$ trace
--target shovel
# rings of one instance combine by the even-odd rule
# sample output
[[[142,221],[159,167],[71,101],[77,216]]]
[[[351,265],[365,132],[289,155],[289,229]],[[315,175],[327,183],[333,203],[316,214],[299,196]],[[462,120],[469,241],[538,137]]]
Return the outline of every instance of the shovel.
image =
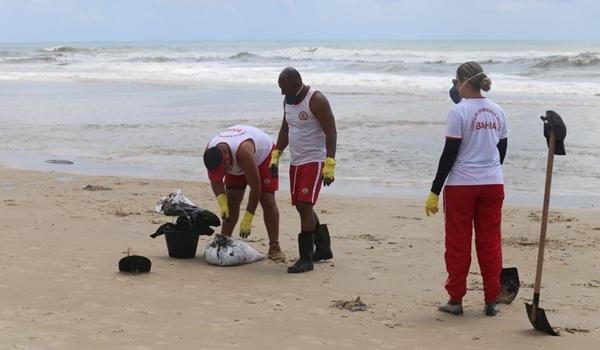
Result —
[[[538,254],[536,275],[533,298],[532,304],[526,303],[526,309],[527,315],[533,327],[538,331],[554,336],[559,335],[548,322],[544,309],[540,308],[539,305],[541,282],[544,254],[548,215],[552,176],[553,162],[555,151],[555,131],[551,128],[549,138],[548,151],[547,168],[545,184],[545,189],[543,207],[541,223],[540,238]]]
[[[151,268],[151,261],[147,258],[143,256],[134,255],[132,248],[128,247],[127,252],[127,257],[122,258],[119,262],[119,270],[122,272],[134,273],[138,273],[149,272]]]

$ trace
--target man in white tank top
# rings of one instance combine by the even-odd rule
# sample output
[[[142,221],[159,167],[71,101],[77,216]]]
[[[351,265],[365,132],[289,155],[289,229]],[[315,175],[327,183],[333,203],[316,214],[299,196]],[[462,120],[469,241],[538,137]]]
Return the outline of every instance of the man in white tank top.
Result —
[[[270,246],[268,254],[269,258],[278,261],[285,261],[285,256],[282,252],[278,242],[279,232],[279,214],[275,199],[275,193],[278,189],[278,178],[272,174],[269,168],[273,143],[271,137],[261,130],[252,126],[240,125],[235,125],[224,130],[210,140],[204,153],[204,162],[207,169],[212,188],[220,207],[221,216],[223,220],[221,234],[231,236],[238,219],[242,200],[244,196],[246,185],[250,185],[250,193],[246,210],[240,226],[240,237],[247,238],[251,232],[253,218],[259,201],[264,213],[264,220],[270,242]]]
[[[294,68],[288,67],[281,72],[278,83],[282,93],[285,97],[283,105],[284,109],[284,115],[275,148],[272,153],[271,167],[276,173],[281,152],[289,145],[291,159],[290,172],[290,182],[292,203],[296,208],[301,218],[301,232],[298,236],[299,260],[287,269],[289,273],[299,273],[313,270],[313,261],[326,260],[333,258],[331,250],[329,233],[326,225],[320,225],[318,217],[314,209],[322,183],[328,187],[334,180],[335,159],[337,136],[335,120],[328,101],[322,93],[310,87],[303,84],[300,74]]]

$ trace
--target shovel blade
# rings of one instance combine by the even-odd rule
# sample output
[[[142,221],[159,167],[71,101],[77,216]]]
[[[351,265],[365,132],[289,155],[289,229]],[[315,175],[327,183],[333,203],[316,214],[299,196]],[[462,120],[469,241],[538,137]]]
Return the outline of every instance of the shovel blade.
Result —
[[[151,262],[148,258],[141,256],[136,255],[133,255],[122,258],[119,262],[119,270],[122,272],[134,273],[138,273],[149,272],[151,268]]]
[[[508,268],[503,268],[500,277],[501,291],[497,298],[498,303],[506,304],[510,304],[516,297],[518,293],[520,286],[520,279],[518,273],[517,267],[510,267]]]
[[[545,314],[544,309],[537,307],[535,309],[535,313],[536,314],[532,315],[532,311],[533,305],[526,303],[526,310],[528,318],[535,330],[554,336],[558,336],[559,335],[550,325]]]

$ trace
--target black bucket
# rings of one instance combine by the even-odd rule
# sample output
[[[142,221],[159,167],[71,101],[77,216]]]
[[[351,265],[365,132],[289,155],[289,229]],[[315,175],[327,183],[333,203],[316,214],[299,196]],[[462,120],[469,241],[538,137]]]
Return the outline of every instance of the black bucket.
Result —
[[[184,217],[179,217],[176,224],[168,223],[160,226],[156,233],[150,237],[154,237],[153,238],[161,234],[165,235],[166,242],[169,256],[175,258],[194,258],[196,253],[199,239],[199,234],[190,229],[187,219]]]
[[[170,257],[177,258],[194,258],[195,256],[200,235],[211,235],[215,232],[209,225],[219,226],[220,224],[218,217],[209,211],[204,210],[197,209],[188,216],[185,211],[180,211],[182,215],[178,216],[175,224],[171,223],[167,223],[160,226],[154,234],[149,236],[155,238],[161,235],[165,235],[168,252]]]
[[[199,235],[192,232],[188,230],[186,231],[172,230],[174,231],[165,231],[165,237],[169,256],[175,258],[194,258],[196,254],[199,239]]]

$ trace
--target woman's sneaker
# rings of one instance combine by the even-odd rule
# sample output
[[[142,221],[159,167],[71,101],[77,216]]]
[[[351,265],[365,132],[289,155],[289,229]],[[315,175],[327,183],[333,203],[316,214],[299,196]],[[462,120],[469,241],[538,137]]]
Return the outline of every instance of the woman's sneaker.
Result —
[[[499,313],[499,309],[496,304],[485,304],[484,311],[487,317],[488,316],[495,316]]]
[[[462,315],[463,313],[463,308],[461,303],[451,303],[451,301],[446,302],[448,303],[441,304],[438,308],[438,310],[447,313],[455,315]]]

